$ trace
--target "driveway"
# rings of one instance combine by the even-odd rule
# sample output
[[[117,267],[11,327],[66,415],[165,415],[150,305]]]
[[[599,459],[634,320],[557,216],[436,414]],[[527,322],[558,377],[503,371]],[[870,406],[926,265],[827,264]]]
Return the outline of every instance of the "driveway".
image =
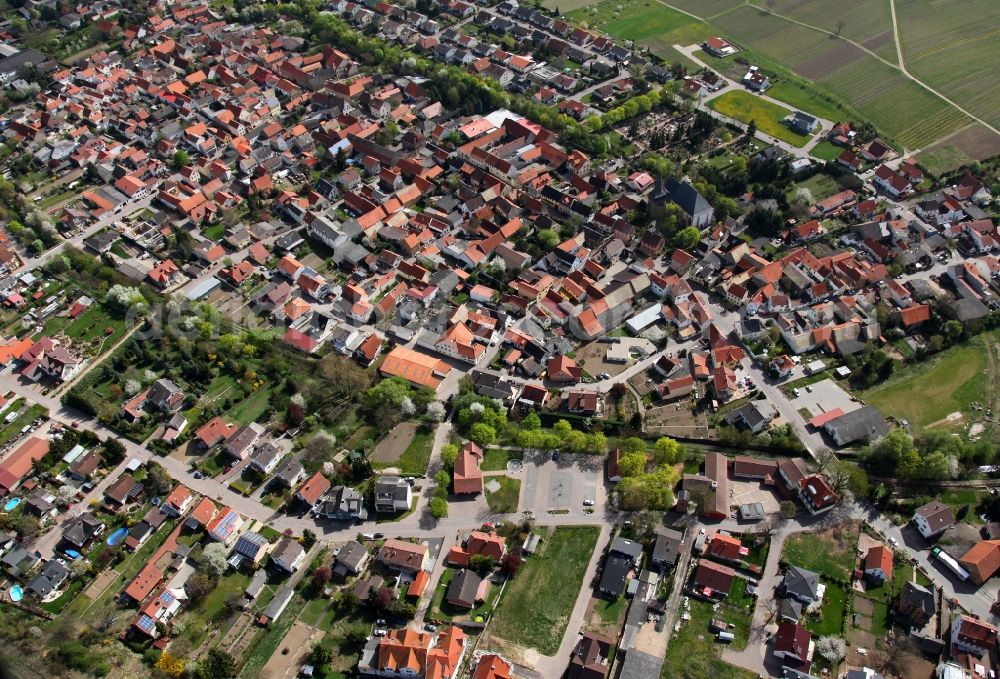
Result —
[[[797,410],[805,408],[814,416],[839,408],[845,413],[859,409],[863,406],[835,382],[829,379],[825,379],[803,388],[799,388],[799,396],[790,400],[791,405]]]

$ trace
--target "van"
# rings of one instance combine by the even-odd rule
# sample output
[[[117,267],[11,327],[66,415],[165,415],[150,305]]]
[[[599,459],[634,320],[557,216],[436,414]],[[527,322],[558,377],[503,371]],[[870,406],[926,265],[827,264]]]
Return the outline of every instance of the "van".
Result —
[[[724,643],[729,643],[735,640],[735,635],[731,632],[724,631],[717,634],[717,641]]]

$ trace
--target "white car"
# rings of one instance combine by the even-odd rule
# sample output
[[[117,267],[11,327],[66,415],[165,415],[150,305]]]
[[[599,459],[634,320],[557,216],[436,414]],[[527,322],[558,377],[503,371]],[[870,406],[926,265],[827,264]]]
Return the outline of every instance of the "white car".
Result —
[[[893,537],[889,537],[888,540],[889,544],[893,546],[894,547],[898,547],[898,543],[897,539]]]
[[[586,506],[591,507],[589,506],[594,506],[594,501],[589,499],[585,499],[587,500],[584,500],[583,505]]]

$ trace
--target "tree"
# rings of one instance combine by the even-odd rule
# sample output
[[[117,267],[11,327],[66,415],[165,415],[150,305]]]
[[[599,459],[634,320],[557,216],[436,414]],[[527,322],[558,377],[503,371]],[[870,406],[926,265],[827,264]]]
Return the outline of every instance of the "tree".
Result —
[[[536,431],[540,429],[541,425],[540,417],[536,412],[532,411],[524,417],[521,423],[522,430],[532,431]]]
[[[689,226],[678,231],[674,236],[674,245],[679,248],[689,250],[693,248],[699,243],[701,236],[700,230],[697,227]]]
[[[479,573],[483,574],[491,572],[496,565],[494,557],[483,554],[474,554],[469,559],[469,565],[471,569]]]
[[[621,442],[621,449],[623,453],[641,452],[645,453],[647,449],[645,441],[637,437],[630,437]]]
[[[182,149],[175,152],[172,161],[172,163],[175,169],[181,169],[189,166],[191,161],[188,152]]]
[[[144,486],[151,495],[163,495],[169,492],[173,485],[173,481],[162,465],[155,461],[149,461],[146,466],[147,476],[144,482]]]
[[[336,438],[331,434],[325,431],[318,431],[309,438],[305,445],[302,460],[305,464],[311,467],[317,467],[326,461],[332,460],[337,451],[336,448]]]
[[[227,559],[227,550],[221,543],[213,542],[205,547],[202,552],[199,562],[200,566],[209,574],[220,577],[224,574],[228,566]]]
[[[482,446],[490,445],[496,441],[496,430],[491,426],[482,422],[477,422],[470,427],[469,434],[469,439]]]
[[[647,461],[647,457],[645,452],[631,452],[621,455],[619,462],[619,469],[623,477],[636,477],[645,472]]]
[[[846,655],[847,648],[846,643],[842,638],[830,636],[822,636],[816,643],[816,651],[824,658],[834,664],[839,663]]]
[[[323,388],[330,390],[325,395],[331,395],[337,398],[355,399],[369,389],[370,383],[370,378],[367,372],[354,361],[346,357],[331,353],[323,357],[317,365],[316,372],[326,383]],[[396,398],[394,393],[394,405],[398,406],[402,400],[402,395]]]
[[[304,548],[308,551],[316,543],[317,537],[315,533],[311,530],[307,528],[303,530],[302,540]]]
[[[559,234],[553,229],[540,229],[537,234],[537,238],[540,245],[545,251],[549,251],[556,247],[559,243]]]
[[[448,516],[448,507],[447,502],[444,498],[438,497],[433,497],[429,502],[429,510],[432,517],[439,520]]]
[[[442,464],[449,469],[453,468],[458,456],[459,450],[458,446],[454,444],[446,444],[442,446],[440,455],[441,455]]]
[[[236,664],[231,655],[217,648],[212,648],[207,653],[205,658],[200,661],[196,672],[198,679],[231,679],[236,676],[237,672]]]
[[[178,679],[186,674],[186,663],[182,660],[173,656],[169,652],[164,651],[157,660],[155,667],[169,677],[174,679]]]
[[[317,667],[323,668],[333,660],[333,653],[332,649],[322,644],[322,642],[315,642],[312,646],[308,657],[311,664]]]
[[[332,579],[332,570],[327,566],[320,566],[311,572],[310,578],[314,584],[320,587],[324,586]]]
[[[197,601],[202,599],[213,591],[217,584],[217,578],[203,572],[195,572],[187,581],[185,585],[185,592],[192,601]]]
[[[519,554],[515,552],[509,552],[501,558],[501,565],[504,572],[509,576],[513,577],[519,570],[523,563],[523,557]]]
[[[796,505],[792,501],[787,500],[780,502],[780,514],[782,518],[790,520],[796,515],[797,511]]]
[[[675,440],[668,437],[662,437],[654,443],[653,458],[658,465],[669,464],[674,464],[680,461],[683,456],[684,451],[682,446]]]
[[[439,422],[443,421],[446,415],[446,410],[444,405],[439,401],[432,401],[427,405],[426,414],[429,419],[434,422]]]

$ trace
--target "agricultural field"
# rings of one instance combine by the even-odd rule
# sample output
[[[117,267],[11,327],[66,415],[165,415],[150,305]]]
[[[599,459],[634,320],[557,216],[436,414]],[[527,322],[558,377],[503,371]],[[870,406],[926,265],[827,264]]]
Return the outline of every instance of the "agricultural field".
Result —
[[[669,0],[668,4],[678,9],[704,19],[709,19],[721,13],[729,11],[744,4],[743,0]]]
[[[761,132],[801,148],[809,141],[810,137],[796,133],[780,121],[792,113],[792,111],[743,91],[737,90],[728,92],[708,102],[709,107],[726,116],[748,123],[753,122]]]
[[[1000,154],[1000,137],[979,123],[976,123],[923,150],[917,157],[921,164],[933,173],[939,173],[976,160]]]
[[[855,108],[888,138],[909,149],[922,148],[953,133],[973,122],[968,117],[908,79],[898,70],[868,54],[845,40],[840,40],[749,6],[745,6],[716,18],[714,22],[724,35],[817,84],[820,90],[826,90]]]
[[[897,0],[896,7],[905,64],[910,73],[993,126],[1000,126],[1000,72],[997,67],[997,56],[1000,50],[1000,4],[993,0],[965,0],[960,11],[951,3],[936,3],[923,0]]]
[[[773,14],[789,18],[841,36],[858,43],[887,60],[896,63],[897,59],[889,2],[884,0],[774,0],[773,4],[766,5],[768,11]],[[764,0],[752,0],[752,4],[765,8]]]
[[[573,21],[649,48],[652,52],[668,61],[673,61],[682,56],[671,46],[675,44],[686,45],[699,43],[714,33],[709,26],[663,4],[649,0],[603,0],[597,4],[567,13]]]
[[[929,425],[942,420],[951,413],[960,412],[968,416],[974,413],[971,407],[972,402],[990,403],[996,389],[995,372],[996,342],[997,336],[993,333],[984,333],[972,339],[965,345],[948,349],[930,360],[898,370],[887,382],[861,393],[860,397],[886,414],[908,420],[917,432]]]

